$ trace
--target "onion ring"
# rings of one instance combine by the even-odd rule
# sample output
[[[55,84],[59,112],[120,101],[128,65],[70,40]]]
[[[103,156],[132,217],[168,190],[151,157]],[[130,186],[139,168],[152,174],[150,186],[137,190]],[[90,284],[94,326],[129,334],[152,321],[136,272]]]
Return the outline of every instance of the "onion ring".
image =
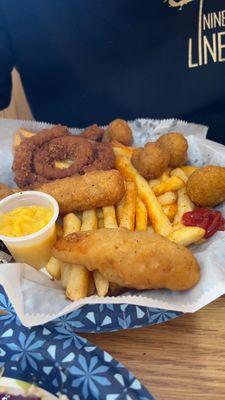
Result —
[[[14,160],[12,168],[15,174],[15,181],[21,189],[32,189],[37,187],[52,180],[64,178],[77,174],[83,174],[88,171],[95,170],[108,170],[114,168],[114,154],[110,143],[99,143],[92,140],[88,140],[85,135],[77,136],[72,135],[66,127],[60,125],[49,129],[45,129],[38,134],[24,140],[20,145],[16,147]],[[83,133],[89,134],[87,136],[99,140],[102,129],[95,125],[86,129]],[[55,161],[63,161],[68,159],[72,160],[72,164],[67,168],[61,169],[56,167]]]

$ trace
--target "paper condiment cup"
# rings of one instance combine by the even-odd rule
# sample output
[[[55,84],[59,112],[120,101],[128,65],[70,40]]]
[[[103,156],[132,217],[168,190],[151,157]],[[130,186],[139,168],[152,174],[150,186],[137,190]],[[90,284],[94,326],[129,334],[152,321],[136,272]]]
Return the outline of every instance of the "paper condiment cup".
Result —
[[[21,262],[26,263],[38,269],[43,268],[48,261],[51,255],[51,250],[56,238],[56,230],[55,223],[58,217],[59,209],[57,202],[52,196],[38,191],[27,191],[23,192],[19,192],[11,195],[0,201],[0,215],[9,212],[18,207],[35,206],[42,206],[47,207],[52,206],[53,210],[53,215],[48,224],[38,231],[32,234],[20,237],[10,237],[0,234],[0,240],[2,240],[14,258],[16,262]]]

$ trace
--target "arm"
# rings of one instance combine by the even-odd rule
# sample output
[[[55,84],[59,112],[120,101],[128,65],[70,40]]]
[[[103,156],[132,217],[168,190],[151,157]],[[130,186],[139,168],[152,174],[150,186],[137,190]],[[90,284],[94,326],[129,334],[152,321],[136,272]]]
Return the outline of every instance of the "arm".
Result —
[[[12,86],[12,82],[11,73],[14,66],[14,63],[12,50],[9,37],[4,23],[4,19],[2,14],[1,5],[0,7],[0,61],[1,59],[0,68],[0,110],[7,108],[10,102]]]

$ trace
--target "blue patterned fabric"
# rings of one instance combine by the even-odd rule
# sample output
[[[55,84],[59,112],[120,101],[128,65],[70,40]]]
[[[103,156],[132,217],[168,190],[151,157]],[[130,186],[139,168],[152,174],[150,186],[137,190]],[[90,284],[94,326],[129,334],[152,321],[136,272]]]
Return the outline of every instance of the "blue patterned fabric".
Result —
[[[86,399],[125,400],[155,400],[136,378],[122,365],[106,353],[75,333],[77,324],[74,313],[58,319],[50,324],[29,329],[22,326],[7,298],[2,290],[0,297],[0,309],[9,312],[5,315],[0,315],[0,367],[5,367],[4,376],[36,383],[40,387],[54,394],[62,393],[67,395],[69,399],[76,400]],[[76,317],[80,316],[77,311]]]

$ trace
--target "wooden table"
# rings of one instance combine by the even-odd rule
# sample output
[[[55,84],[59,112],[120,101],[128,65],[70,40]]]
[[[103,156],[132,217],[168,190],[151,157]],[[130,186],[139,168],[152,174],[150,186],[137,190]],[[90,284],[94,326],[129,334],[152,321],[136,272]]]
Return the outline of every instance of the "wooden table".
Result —
[[[225,296],[221,298],[194,314],[188,314],[166,323],[146,328],[103,334],[91,334],[85,335],[90,341],[108,352],[115,358],[122,363],[141,381],[157,400],[194,400],[198,399],[211,400],[225,400]]]

